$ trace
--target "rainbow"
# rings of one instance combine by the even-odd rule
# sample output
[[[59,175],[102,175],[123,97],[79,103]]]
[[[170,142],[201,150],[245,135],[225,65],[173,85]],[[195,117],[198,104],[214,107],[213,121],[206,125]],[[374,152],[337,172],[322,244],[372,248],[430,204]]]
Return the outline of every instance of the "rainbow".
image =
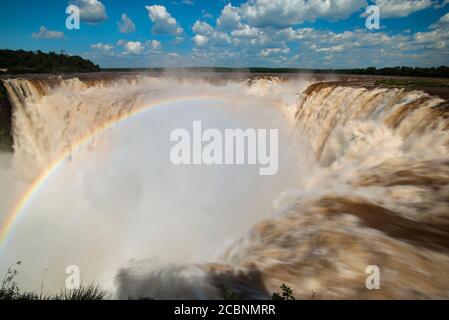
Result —
[[[44,170],[40,174],[21,195],[13,206],[11,211],[7,215],[0,227],[0,251],[8,243],[8,239],[17,221],[23,214],[25,208],[39,188],[45,184],[45,182],[49,180],[53,172],[64,163],[65,160],[72,154],[74,150],[77,150],[90,141],[98,134],[110,128],[119,122],[127,120],[153,108],[167,106],[176,103],[183,102],[218,99],[216,96],[211,96],[203,95],[201,96],[188,96],[159,100],[154,102],[141,108],[134,110],[130,113],[113,118],[102,124],[78,140],[73,147],[63,151],[59,157],[58,157]],[[220,97],[221,101],[227,99]]]

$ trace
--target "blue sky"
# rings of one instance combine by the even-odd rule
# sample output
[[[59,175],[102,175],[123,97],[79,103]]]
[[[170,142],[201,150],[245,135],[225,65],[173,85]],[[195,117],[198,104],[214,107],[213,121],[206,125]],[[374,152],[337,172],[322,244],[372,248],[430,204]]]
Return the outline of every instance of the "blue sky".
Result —
[[[278,67],[327,68],[379,67],[400,65],[419,66],[449,65],[449,0],[241,0],[237,1],[205,0],[173,0],[163,1],[135,0],[131,1],[119,0],[1,0],[0,5],[0,48],[52,51],[62,51],[83,56],[104,67],[189,66],[234,66],[238,67],[255,66]],[[365,26],[365,11],[367,6],[375,4],[380,8],[380,30],[368,30]],[[81,26],[79,30],[68,30],[65,23],[68,16],[65,12],[69,4],[77,5],[81,11]]]

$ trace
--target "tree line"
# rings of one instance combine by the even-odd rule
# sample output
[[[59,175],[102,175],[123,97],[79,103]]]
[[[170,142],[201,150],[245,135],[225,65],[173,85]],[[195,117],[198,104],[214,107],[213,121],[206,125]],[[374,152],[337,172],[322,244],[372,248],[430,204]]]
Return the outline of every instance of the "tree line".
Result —
[[[234,73],[267,74],[302,73],[319,74],[342,74],[365,75],[396,76],[419,77],[449,78],[449,66],[430,67],[428,68],[416,67],[398,66],[396,67],[380,68],[378,69],[374,67],[364,68],[342,69],[318,69],[296,68],[277,68],[255,67],[243,68],[221,67],[191,67],[169,68],[156,67],[142,68],[108,68],[102,69],[102,71],[109,72],[122,72],[131,71],[154,72],[161,72],[169,70],[174,72],[178,71],[185,72],[197,72]]]
[[[343,74],[366,75],[393,76],[422,77],[428,77],[449,78],[449,66],[429,67],[430,68],[417,67],[397,66],[395,67],[378,68],[374,67],[345,69],[309,69],[287,68],[249,68],[249,73],[303,73],[326,74]]]
[[[62,52],[58,53],[53,52],[45,53],[39,50],[34,52],[33,51],[15,50],[0,50],[0,69],[5,69],[4,73],[12,74],[33,73],[62,73],[85,72],[93,72],[100,71],[100,67],[88,60],[84,59],[79,56],[71,56]]]
[[[9,74],[32,73],[63,73],[86,72],[111,71],[140,71],[161,72],[168,69],[159,67],[155,68],[140,68],[134,69],[124,68],[118,69],[114,68],[106,69],[102,69],[97,65],[86,59],[84,59],[79,56],[71,56],[63,52],[59,53],[52,52],[46,53],[39,50],[34,52],[33,51],[0,49],[0,69],[8,69],[5,72]],[[382,68],[371,67],[365,68],[331,69],[284,68],[271,68],[257,67],[243,68],[209,67],[170,68],[173,70],[180,70],[196,72],[222,72],[265,73],[303,73],[326,74],[343,74],[366,75],[395,76],[420,77],[428,77],[449,78],[449,66],[429,67],[430,68],[417,67],[397,66]]]

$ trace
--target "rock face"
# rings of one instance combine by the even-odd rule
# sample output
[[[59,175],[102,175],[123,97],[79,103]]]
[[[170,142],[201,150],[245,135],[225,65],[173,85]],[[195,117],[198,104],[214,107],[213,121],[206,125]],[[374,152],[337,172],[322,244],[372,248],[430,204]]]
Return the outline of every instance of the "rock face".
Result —
[[[11,106],[7,97],[6,91],[2,81],[0,81],[0,151],[12,151],[12,143],[13,145],[11,128],[12,116],[12,110]]]

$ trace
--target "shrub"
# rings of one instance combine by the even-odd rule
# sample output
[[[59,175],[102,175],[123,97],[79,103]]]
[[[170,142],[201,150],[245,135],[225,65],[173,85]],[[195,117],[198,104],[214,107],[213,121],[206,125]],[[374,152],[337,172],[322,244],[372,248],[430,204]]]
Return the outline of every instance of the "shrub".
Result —
[[[293,294],[293,290],[289,287],[284,284],[283,283],[281,287],[282,293],[275,292],[272,296],[272,300],[295,300],[295,298]]]

